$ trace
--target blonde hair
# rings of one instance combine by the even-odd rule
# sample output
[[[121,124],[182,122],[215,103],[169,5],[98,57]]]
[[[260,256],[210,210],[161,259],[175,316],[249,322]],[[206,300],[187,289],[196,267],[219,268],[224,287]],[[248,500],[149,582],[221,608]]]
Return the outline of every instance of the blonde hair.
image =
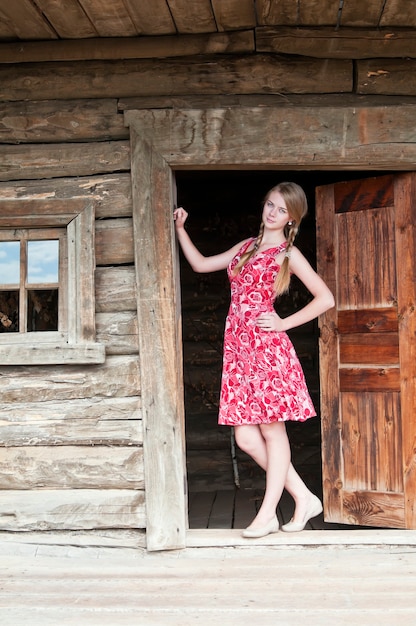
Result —
[[[270,196],[274,192],[279,192],[282,196],[285,202],[288,213],[290,217],[289,223],[285,226],[284,233],[287,243],[285,256],[275,280],[274,289],[276,297],[288,291],[290,282],[290,276],[289,263],[291,250],[301,222],[307,212],[307,201],[306,196],[303,190],[298,184],[291,182],[282,182],[270,189],[264,200],[263,205],[267,202]],[[257,251],[262,241],[264,229],[264,223],[262,222],[255,242],[253,248],[242,255],[234,270],[235,274],[238,274],[242,268]]]

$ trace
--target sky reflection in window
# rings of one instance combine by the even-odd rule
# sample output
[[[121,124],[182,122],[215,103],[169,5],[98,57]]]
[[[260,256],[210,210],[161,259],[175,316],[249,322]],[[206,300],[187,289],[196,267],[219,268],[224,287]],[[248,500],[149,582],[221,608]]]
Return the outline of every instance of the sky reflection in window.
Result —
[[[27,272],[27,282],[32,284],[59,283],[59,240],[42,240],[40,241],[29,241],[27,249],[27,263],[28,267]]]
[[[10,242],[0,242],[0,284],[7,285],[18,285],[20,281],[20,242],[16,241]]]

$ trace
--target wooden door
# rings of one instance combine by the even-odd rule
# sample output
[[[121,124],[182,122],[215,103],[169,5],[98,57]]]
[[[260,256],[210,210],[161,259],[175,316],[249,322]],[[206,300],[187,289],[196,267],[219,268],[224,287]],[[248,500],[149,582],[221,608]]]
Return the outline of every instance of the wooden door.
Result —
[[[318,271],[336,296],[336,307],[324,315],[320,321],[320,362],[324,507],[326,521],[366,526],[416,529],[416,323],[415,319],[416,249],[416,173],[406,173],[318,187],[316,193],[317,247]]]

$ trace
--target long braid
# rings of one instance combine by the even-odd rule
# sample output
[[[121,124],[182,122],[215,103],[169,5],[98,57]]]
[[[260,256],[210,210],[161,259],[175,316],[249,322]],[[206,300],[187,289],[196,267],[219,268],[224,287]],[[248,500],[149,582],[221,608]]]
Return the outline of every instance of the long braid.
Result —
[[[247,263],[250,258],[256,253],[261,243],[263,237],[264,227],[263,221],[260,226],[259,232],[256,240],[252,249],[244,253],[236,265],[234,269],[234,274],[238,274],[243,266]]]
[[[291,252],[298,229],[296,223],[295,223],[288,227],[288,232],[286,236],[287,242],[284,259],[277,274],[274,285],[274,290],[277,296],[278,296],[288,291],[290,283],[290,272],[289,265]]]

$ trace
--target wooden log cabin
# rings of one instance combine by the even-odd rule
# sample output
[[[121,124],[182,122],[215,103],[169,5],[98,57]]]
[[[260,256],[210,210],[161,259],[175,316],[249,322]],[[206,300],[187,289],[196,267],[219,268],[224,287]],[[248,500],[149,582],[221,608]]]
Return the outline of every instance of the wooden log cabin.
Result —
[[[415,253],[416,191],[416,5],[405,0],[91,0],[0,0],[0,530],[69,533],[74,543],[108,533],[121,539],[127,533],[151,551],[187,546],[187,488],[179,262],[172,221],[177,179],[200,172],[305,174],[316,180],[317,268],[336,294],[337,306],[320,319],[322,478],[326,521],[345,524],[416,529]],[[48,255],[43,243],[55,244],[56,273],[35,274]]]

